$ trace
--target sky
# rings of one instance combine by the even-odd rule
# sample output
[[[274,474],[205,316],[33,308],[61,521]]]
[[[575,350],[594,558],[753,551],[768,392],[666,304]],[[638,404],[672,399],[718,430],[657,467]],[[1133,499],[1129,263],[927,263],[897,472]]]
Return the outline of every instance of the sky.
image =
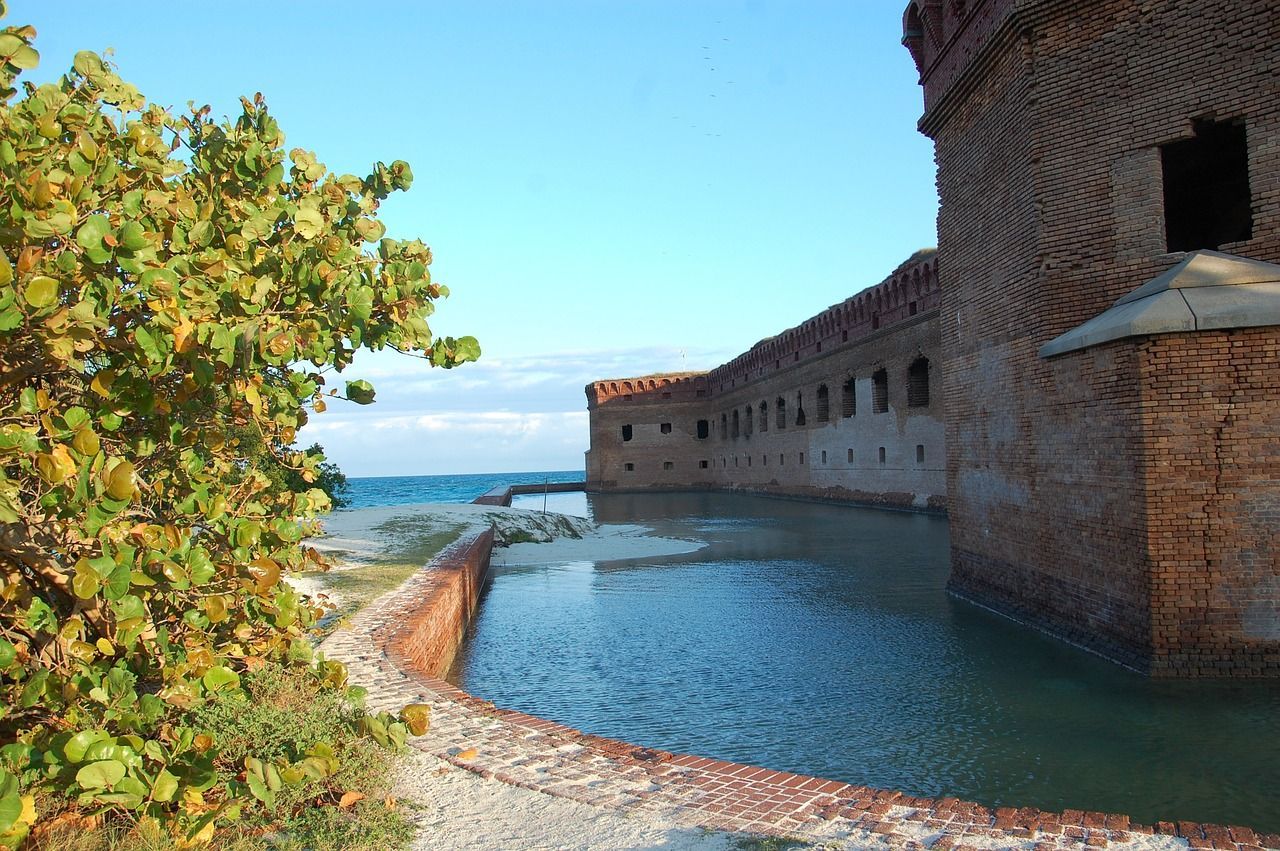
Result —
[[[936,244],[936,198],[932,144],[915,130],[923,102],[914,65],[901,43],[901,0],[680,0],[529,0],[525,2],[159,2],[136,0],[114,5],[66,0],[9,0],[8,25],[35,25],[42,64],[26,78],[41,83],[64,73],[78,49],[111,50],[121,73],[153,101],[181,111],[189,100],[234,117],[240,96],[262,91],[287,137],[285,146],[311,149],[332,171],[366,174],[375,161],[407,160],[415,173],[413,188],[390,198],[380,211],[390,237],[422,239],[434,249],[433,278],[452,290],[431,321],[436,334],[479,338],[481,360],[447,372],[393,353],[363,353],[341,378],[366,378],[378,389],[373,406],[332,405],[303,430],[351,477],[581,469],[589,441],[584,386],[594,379],[713,367],[881,279],[916,249]]]

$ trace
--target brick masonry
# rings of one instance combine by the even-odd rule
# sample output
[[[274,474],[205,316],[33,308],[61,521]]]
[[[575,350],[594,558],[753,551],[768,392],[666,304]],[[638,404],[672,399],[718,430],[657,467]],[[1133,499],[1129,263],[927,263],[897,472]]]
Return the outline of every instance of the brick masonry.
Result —
[[[320,647],[327,657],[346,662],[352,682],[369,688],[369,709],[394,711],[408,702],[424,702],[432,707],[432,728],[411,745],[481,775],[523,788],[644,817],[658,817],[685,826],[844,843],[863,848],[944,849],[1058,849],[1107,848],[1158,851],[1191,847],[1257,851],[1280,848],[1280,835],[1260,835],[1245,827],[1166,822],[1153,826],[1132,824],[1127,816],[1074,810],[1050,813],[1031,808],[990,808],[952,798],[928,799],[863,786],[654,749],[592,735],[530,715],[499,708],[438,678],[452,661],[461,627],[471,618],[489,566],[492,532],[463,538],[398,588],[354,615],[348,627],[331,635]]]
[[[1218,250],[1270,262],[1280,261],[1280,25],[1274,0],[979,0],[911,2],[904,17],[904,41],[919,66],[926,105],[920,129],[935,140],[939,191],[940,335],[946,394],[947,491],[953,553],[952,590],[1157,676],[1280,676],[1280,550],[1277,546],[1279,373],[1275,368],[1277,328],[1203,332],[1124,340],[1048,359],[1037,356],[1041,345],[1093,317],[1185,256],[1166,249],[1161,145],[1192,137],[1195,120],[1243,122],[1246,133],[1253,236]]]
[[[923,250],[905,262],[883,282],[766,341],[711,372],[601,380],[587,386],[591,444],[586,460],[588,488],[595,491],[682,489],[725,489],[941,511],[945,509],[944,456],[937,305],[939,297],[935,251]],[[913,364],[918,372],[913,392],[911,374]]]

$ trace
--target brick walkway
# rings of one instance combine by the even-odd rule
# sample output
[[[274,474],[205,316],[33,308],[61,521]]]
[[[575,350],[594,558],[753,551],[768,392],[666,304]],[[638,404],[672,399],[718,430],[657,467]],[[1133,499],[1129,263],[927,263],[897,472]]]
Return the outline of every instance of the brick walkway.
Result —
[[[1250,829],[1183,822],[1148,826],[1131,824],[1127,816],[1068,810],[1056,814],[1028,808],[991,808],[950,798],[930,799],[700,757],[659,751],[587,734],[553,722],[494,706],[436,678],[406,670],[405,655],[387,647],[405,624],[425,617],[438,582],[475,540],[460,541],[415,576],[356,615],[348,628],[334,633],[320,647],[327,657],[346,662],[352,682],[367,687],[369,709],[394,711],[410,701],[432,705],[431,729],[411,745],[471,771],[520,787],[597,806],[659,817],[683,826],[842,843],[870,848],[988,849],[995,848],[1055,849],[1066,848],[1161,849],[1200,848],[1280,851],[1280,835],[1257,835]]]

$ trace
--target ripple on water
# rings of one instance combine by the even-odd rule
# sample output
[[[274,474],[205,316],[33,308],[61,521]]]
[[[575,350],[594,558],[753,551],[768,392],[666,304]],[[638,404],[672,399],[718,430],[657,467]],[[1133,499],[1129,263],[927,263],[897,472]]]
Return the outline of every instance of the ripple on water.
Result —
[[[451,678],[479,696],[591,732],[644,744],[929,795],[953,795],[986,803],[1125,812],[1143,821],[1188,819],[1241,824],[1280,832],[1280,689],[1271,683],[1155,683],[946,595],[948,548],[946,521],[937,517],[718,494],[591,496],[589,509],[599,522],[645,523],[663,535],[705,540],[709,547],[687,555],[596,564],[584,562],[498,573],[488,592]]]

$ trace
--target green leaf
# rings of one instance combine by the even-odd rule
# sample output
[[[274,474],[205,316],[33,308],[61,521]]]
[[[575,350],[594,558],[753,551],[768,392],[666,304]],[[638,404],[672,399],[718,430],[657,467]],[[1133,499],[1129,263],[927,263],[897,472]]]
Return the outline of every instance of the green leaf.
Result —
[[[52,278],[45,276],[38,276],[31,279],[27,284],[23,293],[24,302],[36,309],[44,309],[50,307],[56,302],[58,294],[58,282]]]
[[[15,790],[0,797],[0,833],[6,833],[17,823],[21,816],[23,807],[20,794]]]
[[[374,401],[375,395],[375,389],[370,383],[364,380],[346,382],[346,397],[357,404],[365,405],[370,404]]]
[[[106,68],[101,58],[91,51],[81,51],[76,53],[73,62],[73,68],[84,77],[96,81],[106,74]]]
[[[76,241],[79,246],[87,251],[93,249],[104,249],[104,239],[111,231],[109,219],[103,215],[93,215],[88,217],[76,234]]]
[[[214,666],[207,671],[201,681],[209,691],[217,691],[227,688],[235,688],[239,686],[240,679],[237,673],[224,666]]]
[[[478,341],[473,337],[469,336],[465,336],[455,340],[455,356],[458,363],[477,360],[480,356],[481,352]]]
[[[132,252],[139,251],[151,245],[142,226],[136,222],[131,221],[122,225],[117,234],[117,238],[121,246]]]
[[[63,747],[63,753],[68,762],[75,764],[83,761],[90,747],[95,744],[111,739],[110,735],[103,730],[82,730],[71,737]]]
[[[118,601],[125,597],[130,588],[131,572],[130,564],[121,563],[114,566],[106,579],[104,595],[108,600]]]
[[[153,800],[164,803],[172,801],[178,792],[179,787],[178,778],[166,769],[162,768],[157,775],[151,790],[151,796]]]
[[[16,649],[13,644],[0,636],[0,672],[12,665],[16,659]]]
[[[13,268],[8,259],[2,251],[0,251],[0,286],[6,286],[12,282],[14,276],[13,272]]]
[[[76,782],[83,788],[92,790],[113,787],[123,779],[126,773],[126,766],[117,760],[102,760],[85,765],[76,773]]]
[[[300,209],[295,218],[295,231],[305,239],[310,240],[315,238],[324,227],[324,218],[318,210],[310,209]]]

